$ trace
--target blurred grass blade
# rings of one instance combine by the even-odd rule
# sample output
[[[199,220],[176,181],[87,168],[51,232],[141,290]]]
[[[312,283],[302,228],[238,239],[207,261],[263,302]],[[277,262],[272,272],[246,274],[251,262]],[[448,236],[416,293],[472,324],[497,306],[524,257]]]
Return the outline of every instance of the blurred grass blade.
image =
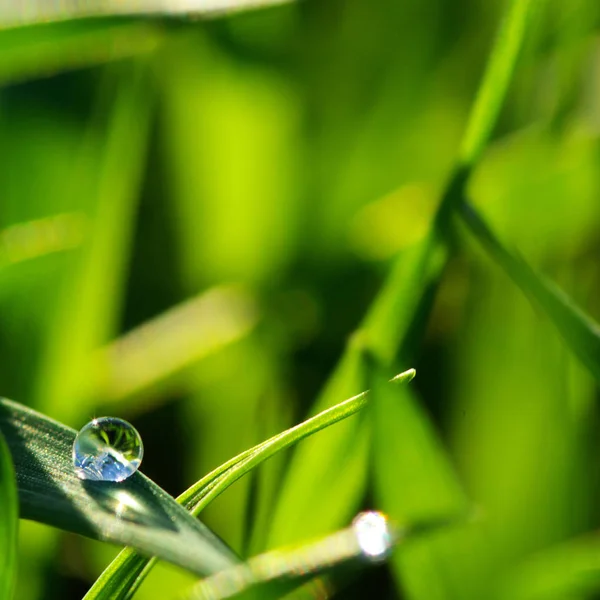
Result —
[[[16,567],[18,511],[17,494],[14,471],[9,450],[0,430],[0,600],[10,600],[16,575]]]
[[[47,0],[23,0],[18,2],[4,1],[0,5],[0,28],[12,27],[34,23],[105,16],[120,15],[202,16],[217,15],[236,11],[286,3],[293,0],[87,0],[81,1],[69,0],[58,3]]]
[[[157,25],[144,22],[89,21],[91,22],[44,24],[0,32],[0,84],[5,85],[18,83],[63,72],[104,63],[151,52],[158,48],[165,35]]]
[[[277,453],[354,414],[363,408],[368,401],[368,392],[364,392],[354,397],[348,399],[304,422],[281,433],[231,459],[204,477],[178,497],[177,500],[196,517],[211,501],[241,477]],[[151,561],[138,555],[133,549],[124,549],[101,575],[86,596],[86,600],[116,600],[130,598],[145,578]],[[393,383],[408,383],[416,373],[413,368],[393,378]]]
[[[0,268],[28,261],[54,253],[65,252],[81,246],[85,224],[81,214],[72,212],[58,214],[48,217],[17,223],[0,231]]]
[[[188,600],[222,600],[226,598],[237,598],[241,600],[272,600],[282,597],[316,576],[329,574],[342,568],[349,573],[365,567],[370,562],[363,552],[354,529],[351,527],[334,533],[316,541],[293,548],[276,550],[249,559],[246,563],[223,571],[200,582],[182,597]],[[395,543],[397,537],[390,532],[390,540],[390,544]]]
[[[522,290],[528,297],[542,308],[565,341],[567,345],[599,382],[600,380],[600,326],[574,304],[570,298],[554,284],[533,270],[518,254],[510,252],[498,239],[473,206],[464,202],[460,207],[460,216],[471,232],[494,260]]]
[[[434,293],[448,258],[446,239],[453,211],[462,202],[471,171],[487,142],[498,117],[523,42],[536,0],[511,0],[504,20],[495,43],[464,134],[457,164],[443,195],[431,230],[409,269],[410,277],[401,272],[397,282],[381,293],[367,322],[371,334],[369,347],[380,366],[375,365],[375,371],[390,364],[398,341],[389,338],[392,330],[401,342],[400,357],[412,357],[420,341],[432,307]],[[408,390],[400,390],[401,402],[396,401],[392,387],[381,385],[382,375],[376,375],[373,439],[376,494],[384,509],[390,511],[394,518],[405,519],[467,509],[465,496],[425,416]],[[423,544],[418,548],[394,559],[395,574],[412,599],[450,598],[449,586],[443,581],[434,587],[431,581],[438,580],[448,553],[439,554],[434,544]],[[403,280],[411,286],[401,293]],[[416,297],[416,302],[407,305],[406,298]]]
[[[383,364],[389,366],[400,357],[400,363],[412,360],[422,338],[433,303],[434,295],[448,257],[445,236],[451,206],[461,196],[467,172],[460,168],[450,181],[430,230],[421,242],[398,257],[383,287],[375,299],[358,331],[351,337],[342,357],[325,388],[313,407],[313,412],[324,410],[343,394],[350,395],[367,386],[365,380],[366,353],[370,354]],[[268,546],[274,547],[296,542],[306,537],[325,534],[341,526],[357,510],[367,479],[370,426],[368,422],[360,421],[327,432],[298,449],[292,458],[273,518]],[[325,485],[331,491],[325,500],[320,491]],[[314,513],[314,506],[319,506],[318,514]]]
[[[401,362],[411,360],[422,335],[433,300],[433,295],[447,257],[447,249],[441,241],[440,229],[442,221],[438,219],[423,242],[399,257],[391,273],[359,329],[351,338],[342,357],[325,388],[313,407],[313,412],[321,411],[334,404],[337,398],[353,394],[365,387],[365,352],[372,353],[387,366],[393,363],[400,350]],[[357,509],[366,484],[368,467],[369,423],[362,419],[323,434],[299,448],[292,458],[273,517],[268,546],[275,547],[297,542],[309,536],[323,535],[337,529],[347,521]],[[456,184],[454,182],[445,201],[453,196]],[[330,490],[325,499],[320,491],[325,488]],[[315,514],[314,506],[320,507]]]
[[[126,334],[99,352],[97,357],[99,381],[94,388],[94,394],[102,399],[103,404],[119,403],[122,408],[125,401],[128,412],[140,397],[148,407],[148,393],[164,393],[164,389],[185,370],[207,356],[240,339],[252,330],[258,319],[256,303],[246,290],[233,286],[219,286],[211,289],[196,297],[177,306]]]
[[[149,555],[156,555],[169,562],[202,576],[230,566],[237,562],[236,555],[205,526],[191,516],[170,496],[139,471],[122,483],[81,481],[75,473],[72,461],[72,447],[76,432],[69,428],[21,405],[4,399],[0,399],[0,431],[4,434],[14,462],[20,503],[20,516],[79,534],[120,545],[130,545]]]
[[[374,434],[372,438],[374,486],[375,503],[395,521],[400,524],[440,519],[453,515],[467,514],[468,501],[447,457],[426,415],[408,386],[391,386],[386,383],[381,369],[374,365],[372,372],[372,400],[370,404]],[[448,597],[441,589],[445,589],[443,563],[446,557],[436,552],[436,539],[432,538],[395,555],[392,559],[396,567],[395,572],[403,589],[409,598],[427,598],[431,600]],[[435,585],[424,575],[438,573]]]
[[[478,91],[475,103],[471,110],[459,157],[462,165],[473,165],[478,159],[489,138],[497,119],[513,73],[519,52],[523,44],[534,13],[535,5],[542,0],[511,0],[499,31],[487,65],[484,77]]]
[[[92,353],[113,337],[118,326],[138,203],[153,109],[153,96],[147,73],[142,64],[114,66],[108,69],[98,95],[95,118],[91,121],[74,170],[74,192],[87,195],[91,200],[89,211],[89,234],[73,262],[71,276],[63,291],[60,304],[54,317],[37,390],[36,407],[66,422],[76,422],[88,407],[80,399],[90,397],[90,388],[94,383],[90,370]]]

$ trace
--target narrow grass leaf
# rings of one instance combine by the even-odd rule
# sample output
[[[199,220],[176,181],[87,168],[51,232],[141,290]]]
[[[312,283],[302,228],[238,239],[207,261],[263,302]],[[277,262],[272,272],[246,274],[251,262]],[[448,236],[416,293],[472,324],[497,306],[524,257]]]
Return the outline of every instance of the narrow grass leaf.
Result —
[[[489,138],[496,122],[512,77],[520,50],[526,37],[536,6],[541,0],[511,0],[490,55],[487,67],[474,104],[471,110],[459,157],[462,165],[472,165],[477,161]]]
[[[493,259],[521,289],[529,299],[541,307],[571,350],[600,382],[600,326],[580,309],[574,303],[563,291],[536,271],[521,257],[517,253],[509,251],[496,236],[471,204],[463,203],[460,207],[460,216],[470,231]]]
[[[236,456],[208,474],[178,497],[177,501],[193,514],[197,515],[216,497],[241,477],[275,454],[354,414],[362,409],[368,401],[368,392],[364,392],[326,410],[312,418],[275,436],[264,442]],[[144,579],[153,561],[139,556],[134,550],[128,548],[123,550],[101,575],[87,594],[84,600],[120,600],[131,597]],[[415,376],[414,368],[394,377],[394,383],[407,383]]]
[[[141,473],[137,472],[125,481],[118,483],[81,480],[76,475],[72,460],[72,446],[77,432],[41,414],[9,400],[0,399],[0,430],[5,436],[15,467],[20,506],[20,517],[111,543],[131,546],[146,554],[156,556],[202,576],[235,564],[237,560],[232,551],[204,525],[195,519],[170,496]]]
[[[16,568],[18,510],[17,492],[14,471],[9,449],[0,430],[0,600],[10,600],[15,580]]]

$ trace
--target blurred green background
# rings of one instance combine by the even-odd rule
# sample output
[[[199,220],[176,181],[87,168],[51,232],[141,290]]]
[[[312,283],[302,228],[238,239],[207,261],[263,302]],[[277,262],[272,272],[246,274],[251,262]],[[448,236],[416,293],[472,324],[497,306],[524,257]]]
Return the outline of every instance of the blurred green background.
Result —
[[[142,470],[174,496],[232,455],[307,417],[314,400],[387,275],[393,258],[411,250],[424,236],[449,173],[505,3],[499,1],[316,0],[208,21],[119,19],[70,22],[0,31],[0,392],[79,429],[91,417],[110,413],[133,421],[147,446]],[[436,544],[439,567],[425,594],[394,566],[377,568],[341,594],[341,598],[491,598],[519,584],[519,567],[539,552],[599,527],[598,390],[590,374],[574,359],[541,312],[533,307],[463,230],[459,228],[417,362],[413,389],[484,525],[453,532]],[[594,318],[599,319],[600,199],[600,4],[593,0],[547,1],[526,42],[495,136],[471,182],[470,195],[502,237],[559,284]],[[81,598],[118,549],[22,521],[17,599]],[[227,491],[203,515],[204,520],[240,553],[253,554],[272,544],[302,540],[302,528],[277,533],[270,525],[288,455],[277,457]],[[194,580],[174,568],[159,566],[139,592],[139,599],[168,597]],[[573,593],[539,592],[535,598],[593,598],[600,588],[598,575]],[[326,485],[315,490],[324,505],[332,500]],[[368,490],[361,505],[378,508]],[[411,479],[394,482],[411,494]]]

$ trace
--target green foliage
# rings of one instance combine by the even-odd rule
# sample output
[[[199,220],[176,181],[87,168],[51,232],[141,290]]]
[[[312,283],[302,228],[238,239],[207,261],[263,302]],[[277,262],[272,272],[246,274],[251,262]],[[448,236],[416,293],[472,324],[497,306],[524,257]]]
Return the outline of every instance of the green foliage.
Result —
[[[599,362],[597,247],[599,218],[597,31],[600,11],[593,0],[500,0],[480,7],[465,0],[451,6],[438,0],[302,3],[199,22],[182,15],[214,16],[219,3],[177,5],[147,1],[57,3],[36,0],[0,7],[0,392],[20,402],[0,401],[0,598],[69,597],[70,582],[83,580],[90,598],[218,597],[305,598],[319,594],[364,597],[360,552],[347,524],[366,504],[386,512],[403,539],[386,566],[371,574],[369,593],[418,600],[591,598],[598,588],[595,539],[585,533],[597,528],[598,471],[595,467]],[[74,429],[96,414],[118,414],[135,421],[146,442],[145,470],[118,486],[77,480],[70,461]],[[54,526],[46,531],[22,527],[16,577],[16,497],[11,461],[16,474],[21,517]],[[415,364],[421,374],[415,385],[390,385],[390,375]],[[197,575],[213,574],[188,589],[189,579],[165,567],[166,561]],[[107,545],[71,533],[125,547],[118,555]]]

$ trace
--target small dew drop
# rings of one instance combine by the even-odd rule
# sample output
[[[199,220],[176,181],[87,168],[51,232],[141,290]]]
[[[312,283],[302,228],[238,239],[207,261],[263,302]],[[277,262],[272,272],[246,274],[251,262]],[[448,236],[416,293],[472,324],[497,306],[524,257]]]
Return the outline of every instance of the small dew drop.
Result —
[[[78,478],[87,480],[121,482],[137,471],[141,463],[143,455],[143,445],[141,437],[135,428],[129,422],[113,417],[101,417],[93,420],[85,425],[76,436],[73,447],[73,462]]]
[[[359,545],[365,556],[373,560],[381,560],[387,556],[392,546],[393,538],[386,515],[380,512],[374,511],[367,511],[359,514],[354,520],[352,526]]]

